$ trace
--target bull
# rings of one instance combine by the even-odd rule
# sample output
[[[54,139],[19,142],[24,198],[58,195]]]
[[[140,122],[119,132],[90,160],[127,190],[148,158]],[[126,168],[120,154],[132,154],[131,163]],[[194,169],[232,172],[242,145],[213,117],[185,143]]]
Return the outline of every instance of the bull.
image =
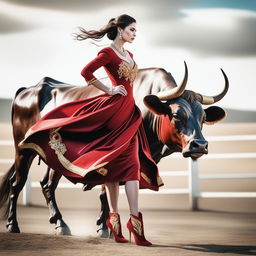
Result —
[[[185,62],[185,74],[182,82],[178,87],[171,74],[160,68],[150,68],[140,69],[133,85],[134,96],[136,105],[140,108],[147,137],[153,159],[157,163],[164,157],[169,155],[174,152],[181,152],[184,157],[190,157],[195,160],[203,155],[208,153],[208,143],[203,136],[201,131],[203,124],[212,124],[221,120],[226,116],[225,112],[221,107],[213,106],[203,109],[202,104],[212,104],[222,99],[227,93],[229,86],[229,82],[227,76],[221,69],[225,82],[224,90],[219,94],[213,97],[207,96],[185,89],[188,78],[188,70]],[[31,164],[36,155],[36,153],[30,149],[21,149],[19,146],[29,128],[39,120],[44,115],[54,108],[62,104],[73,101],[96,96],[102,94],[102,91],[93,86],[80,87],[63,83],[48,77],[44,77],[37,85],[26,88],[22,87],[16,93],[12,106],[12,118],[13,134],[15,149],[15,161],[9,170],[2,179],[0,187],[0,205],[2,207],[7,202],[5,209],[5,215],[7,218],[7,228],[9,232],[18,233],[20,232],[16,215],[17,200],[20,192],[25,184]],[[56,234],[63,234],[67,235],[71,234],[69,227],[64,221],[58,208],[55,196],[55,190],[61,177],[58,172],[48,168],[41,182],[42,191],[46,200],[50,213],[49,222],[55,224]],[[109,210],[106,196],[103,187],[103,192],[100,196],[102,205],[100,217],[97,222],[101,236],[105,236],[107,231],[105,223]]]

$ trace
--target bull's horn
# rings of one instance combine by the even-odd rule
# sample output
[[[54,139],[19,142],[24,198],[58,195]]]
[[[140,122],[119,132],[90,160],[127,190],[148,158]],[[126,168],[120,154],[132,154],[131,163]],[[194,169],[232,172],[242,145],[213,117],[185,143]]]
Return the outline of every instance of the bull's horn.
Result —
[[[219,101],[225,96],[229,88],[229,81],[224,71],[221,68],[221,71],[224,77],[225,81],[225,86],[223,91],[219,94],[215,96],[206,96],[198,94],[200,96],[200,100],[199,100],[202,104],[209,105]]]
[[[182,95],[185,89],[187,83],[188,77],[188,71],[186,62],[184,61],[185,68],[185,72],[183,80],[181,84],[181,85],[169,90],[165,91],[160,91],[157,95],[157,97],[161,100],[168,100],[176,98]]]

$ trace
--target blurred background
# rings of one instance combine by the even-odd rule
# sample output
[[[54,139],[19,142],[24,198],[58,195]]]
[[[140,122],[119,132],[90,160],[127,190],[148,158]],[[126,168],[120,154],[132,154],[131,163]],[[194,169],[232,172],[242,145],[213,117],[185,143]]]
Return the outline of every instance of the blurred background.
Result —
[[[223,89],[224,83],[220,68],[224,69],[230,81],[229,93],[217,105],[223,107],[228,115],[225,120],[212,126],[204,126],[203,133],[209,141],[209,155],[201,158],[198,162],[199,178],[199,186],[198,203],[199,209],[210,210],[248,212],[256,212],[256,106],[255,102],[256,88],[255,68],[256,64],[256,1],[250,0],[161,0],[157,1],[151,0],[108,1],[98,0],[91,1],[77,0],[32,0],[0,0],[0,72],[1,76],[0,103],[0,171],[2,175],[11,166],[14,156],[10,118],[11,103],[17,89],[23,86],[27,87],[38,83],[43,77],[48,76],[60,81],[80,86],[86,84],[79,73],[89,61],[94,58],[99,50],[111,43],[107,38],[95,44],[91,41],[77,42],[72,35],[79,25],[87,29],[98,29],[105,25],[111,18],[126,13],[137,19],[137,37],[133,44],[127,44],[126,48],[133,52],[135,60],[140,68],[151,67],[161,67],[172,73],[178,84],[182,79],[184,72],[183,60],[187,62],[189,70],[189,77],[187,88],[206,95],[216,95]],[[189,184],[187,171],[190,162],[177,154],[161,159],[159,166],[165,185],[158,193],[142,193],[140,198],[142,207],[150,209],[190,209],[189,198]],[[73,186],[63,178],[61,187],[57,190],[57,198],[61,207],[99,207],[98,188],[85,193],[79,186]],[[38,183],[46,167],[42,164],[38,167],[35,162],[31,171],[32,186],[29,202],[36,205],[45,205]],[[123,192],[121,198],[121,208],[127,208],[127,203]],[[105,76],[104,71],[100,69],[96,73],[97,77]],[[81,206],[81,200],[88,202]],[[21,194],[20,203],[24,200]]]

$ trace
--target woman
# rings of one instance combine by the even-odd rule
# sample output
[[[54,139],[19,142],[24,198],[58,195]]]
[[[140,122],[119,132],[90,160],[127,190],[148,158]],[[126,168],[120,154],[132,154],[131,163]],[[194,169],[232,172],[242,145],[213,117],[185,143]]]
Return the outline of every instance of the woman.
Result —
[[[76,34],[77,40],[94,39],[99,39],[106,35],[113,41],[110,46],[99,51],[97,57],[86,65],[81,73],[89,85],[93,85],[105,93],[91,98],[89,98],[64,104],[50,112],[38,121],[29,131],[21,144],[25,148],[30,148],[36,150],[48,165],[65,176],[74,183],[81,182],[90,188],[98,184],[106,184],[110,206],[110,213],[106,224],[115,237],[115,241],[124,243],[129,241],[122,236],[120,217],[118,213],[119,184],[124,184],[130,210],[130,218],[127,224],[128,231],[133,234],[136,244],[146,246],[152,245],[145,239],[142,216],[138,208],[138,194],[139,188],[147,188],[158,191],[159,186],[163,185],[159,176],[157,167],[151,156],[149,147],[143,125],[141,112],[134,102],[132,85],[138,70],[132,54],[123,47],[126,42],[132,43],[136,36],[136,20],[128,15],[121,15],[114,19],[111,19],[107,25],[99,30],[86,30],[80,27],[80,33]],[[92,73],[103,65],[113,85],[108,86],[99,81]]]

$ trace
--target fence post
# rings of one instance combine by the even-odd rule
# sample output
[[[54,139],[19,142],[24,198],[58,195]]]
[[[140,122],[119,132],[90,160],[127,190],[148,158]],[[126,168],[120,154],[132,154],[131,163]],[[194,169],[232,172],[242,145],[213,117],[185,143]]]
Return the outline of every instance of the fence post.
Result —
[[[193,210],[198,210],[198,204],[199,186],[199,179],[198,166],[198,162],[195,160],[191,160],[193,159],[189,158],[188,163],[189,181],[189,199],[190,209]]]
[[[28,174],[26,183],[23,188],[23,205],[29,206],[28,205],[30,204],[31,194],[31,177],[29,172]]]

